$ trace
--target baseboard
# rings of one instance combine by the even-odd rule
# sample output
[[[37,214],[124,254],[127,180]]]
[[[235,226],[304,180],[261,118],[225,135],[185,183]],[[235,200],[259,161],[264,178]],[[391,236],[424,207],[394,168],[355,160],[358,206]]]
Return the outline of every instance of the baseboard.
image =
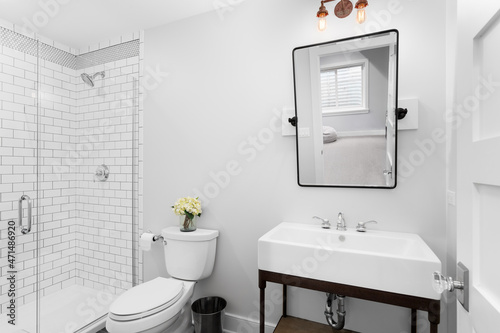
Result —
[[[226,312],[224,320],[224,333],[259,333],[259,321],[240,316],[232,314]],[[267,323],[266,321],[265,326],[265,333],[272,333],[275,328],[275,324]]]
[[[370,136],[378,136],[385,135],[385,130],[365,130],[363,131],[349,131],[337,132],[337,134],[339,138],[344,137],[351,137]]]

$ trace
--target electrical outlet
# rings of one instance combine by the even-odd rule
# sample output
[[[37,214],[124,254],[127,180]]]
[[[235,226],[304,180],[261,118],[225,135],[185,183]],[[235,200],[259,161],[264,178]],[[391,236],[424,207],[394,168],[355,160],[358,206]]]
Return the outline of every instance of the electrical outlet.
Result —
[[[456,192],[449,190],[447,192],[447,203],[453,206],[457,205],[456,204]]]
[[[306,127],[302,127],[304,128],[299,128],[298,131],[299,137],[309,137],[310,135],[310,128]]]

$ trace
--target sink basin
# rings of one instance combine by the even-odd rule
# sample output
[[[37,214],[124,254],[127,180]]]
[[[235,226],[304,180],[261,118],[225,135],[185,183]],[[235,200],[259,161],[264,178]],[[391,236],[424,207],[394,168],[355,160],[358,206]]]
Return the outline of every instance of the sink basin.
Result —
[[[370,230],[363,233],[348,228],[346,232],[333,229],[323,229],[318,225],[311,225],[283,222],[262,236],[258,241],[258,269],[263,270],[378,290],[439,300],[441,295],[434,291],[432,284],[433,271],[441,271],[441,262],[423,240],[417,234],[389,232]]]

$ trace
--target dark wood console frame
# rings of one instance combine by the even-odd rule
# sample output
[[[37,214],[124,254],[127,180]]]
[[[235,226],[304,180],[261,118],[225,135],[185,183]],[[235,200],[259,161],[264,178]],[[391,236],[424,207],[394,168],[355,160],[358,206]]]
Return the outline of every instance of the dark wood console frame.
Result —
[[[259,270],[260,308],[260,333],[264,333],[265,321],[265,295],[266,281],[283,285],[283,316],[287,317],[287,286],[291,286],[335,294],[382,303],[404,307],[411,309],[411,333],[417,333],[417,327],[416,323],[417,315],[417,310],[428,312],[428,319],[430,323],[430,333],[437,333],[440,320],[440,300],[429,299],[425,298],[394,293],[370,289],[324,281],[284,274],[262,270]]]

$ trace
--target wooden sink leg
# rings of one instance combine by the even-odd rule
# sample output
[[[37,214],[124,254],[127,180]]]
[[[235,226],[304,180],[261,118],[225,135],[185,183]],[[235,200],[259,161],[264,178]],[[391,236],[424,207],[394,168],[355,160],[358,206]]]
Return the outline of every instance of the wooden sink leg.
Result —
[[[411,309],[411,333],[417,333],[417,310],[415,309]]]
[[[265,333],[265,295],[266,281],[261,280],[259,284],[260,294],[260,310],[259,308],[260,314],[260,320],[259,327],[260,333]]]
[[[438,333],[438,326],[440,322],[440,300],[434,300],[436,301],[432,301],[429,305],[428,315],[428,319],[430,323],[430,332],[433,333]]]
[[[287,317],[287,285],[284,284],[283,287],[283,301],[282,305],[283,307],[282,312],[283,317]]]

